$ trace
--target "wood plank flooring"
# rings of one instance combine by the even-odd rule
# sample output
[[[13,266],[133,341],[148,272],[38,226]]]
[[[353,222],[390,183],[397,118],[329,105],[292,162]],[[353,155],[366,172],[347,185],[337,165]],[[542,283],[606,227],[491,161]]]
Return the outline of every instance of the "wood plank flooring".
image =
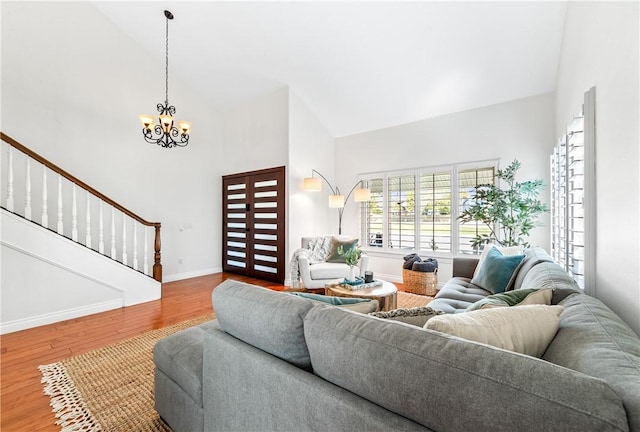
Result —
[[[56,420],[49,405],[49,398],[43,394],[41,376],[38,366],[59,361],[65,358],[127,339],[151,330],[161,328],[212,312],[211,295],[212,289],[226,279],[235,279],[281,291],[284,287],[268,282],[225,273],[211,275],[163,284],[163,298],[159,300],[138,305],[114,310],[4,335],[0,337],[0,429],[4,432],[21,431],[59,431],[60,427],[55,425]]]
[[[276,290],[284,290],[284,286],[264,281],[226,273],[219,273],[210,275],[162,284],[163,298],[155,301],[52,324],[0,336],[0,428],[1,432],[26,431],[60,431],[59,427],[54,424],[56,420],[49,405],[49,398],[45,396],[40,382],[41,376],[38,366],[59,361],[65,358],[121,341],[154,329],[161,328],[212,312],[211,295],[212,289],[227,279],[235,279]],[[402,284],[396,284],[401,291]]]

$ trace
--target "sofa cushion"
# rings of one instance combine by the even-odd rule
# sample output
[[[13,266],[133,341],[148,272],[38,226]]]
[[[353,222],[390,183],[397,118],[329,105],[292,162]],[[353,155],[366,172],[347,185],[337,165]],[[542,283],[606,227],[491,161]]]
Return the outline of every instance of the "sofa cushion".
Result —
[[[317,280],[324,279],[336,279],[348,277],[350,276],[350,268],[347,264],[343,263],[331,263],[327,262],[325,263],[321,263],[315,264],[310,266],[310,271],[311,279]],[[356,265],[356,274],[359,274],[359,269]]]
[[[524,254],[504,256],[497,248],[491,248],[487,254],[484,261],[481,265],[477,275],[472,278],[471,282],[476,285],[492,293],[496,293],[503,292],[508,289],[515,279],[515,274],[518,267],[524,258]]]
[[[232,280],[227,280],[214,289],[212,295],[213,307],[218,321],[222,329],[227,333],[243,341],[301,368],[310,369],[311,365],[303,331],[303,318],[313,307],[321,307],[316,302]]]
[[[524,252],[525,257],[517,272],[513,285],[514,290],[520,289],[522,286],[522,282],[529,271],[536,265],[542,262],[553,262],[553,258],[547,254],[545,250],[539,247],[526,248]]]
[[[454,313],[465,312],[467,307],[491,294],[491,293],[470,283],[468,278],[455,277],[448,281],[440,290],[434,299],[428,305],[434,309],[440,310],[446,313]]]
[[[626,408],[630,429],[636,431],[640,431],[640,339],[619,317],[600,301],[584,294],[576,294],[568,297],[559,303],[565,308],[560,320],[559,331],[542,358],[548,361],[586,374],[604,380],[621,397]]]
[[[349,313],[338,308],[328,308],[323,310],[313,309],[306,315],[304,329],[315,374],[372,402],[412,420],[432,430],[442,432],[472,431],[476,432],[515,431],[623,431],[627,429],[625,410],[618,395],[603,381],[539,359],[468,341],[441,333],[387,320],[379,320],[366,315]]]
[[[522,289],[531,288],[545,288],[564,289],[579,290],[577,283],[557,264],[554,262],[548,262],[544,261],[537,264],[527,272],[522,281],[521,287]]]
[[[202,381],[203,347],[204,333],[209,329],[218,327],[218,323],[214,320],[178,332],[161,339],[154,345],[153,356],[155,367],[160,370],[190,396],[197,405],[202,406]]]
[[[345,253],[349,250],[357,247],[359,239],[354,239],[344,240],[336,238],[333,238],[329,254],[326,259],[326,262],[331,263],[346,263],[345,257],[339,254],[338,250],[341,246],[343,249],[343,253]]]
[[[553,295],[553,290],[549,288],[542,289],[524,289],[514,290],[502,293],[495,294],[488,296],[483,299],[476,302],[467,308],[468,313],[470,311],[494,307],[507,307],[519,305],[539,304],[544,305],[550,305]]]
[[[493,308],[472,311],[464,314],[447,314],[432,318],[425,324],[425,328],[434,330],[477,342],[536,357],[541,357],[558,330],[559,322],[559,316],[563,309],[562,306],[527,305],[513,308]]]

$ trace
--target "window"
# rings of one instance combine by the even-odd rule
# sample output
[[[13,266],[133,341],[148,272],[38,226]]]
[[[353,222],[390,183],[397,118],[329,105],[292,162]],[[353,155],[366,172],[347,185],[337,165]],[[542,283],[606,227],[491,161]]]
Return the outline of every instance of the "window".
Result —
[[[470,205],[473,199],[473,188],[480,183],[493,183],[497,160],[479,163],[428,168],[398,172],[378,173],[360,177],[371,191],[371,201],[362,204],[361,213],[361,236],[369,242],[362,242],[372,248],[380,248],[387,251],[426,251],[448,254],[469,253],[478,253],[472,249],[470,241],[477,233],[489,229],[475,223],[460,224],[457,218],[464,207]]]
[[[421,174],[419,187],[420,195],[420,228],[419,233],[421,249],[444,252],[451,252],[451,172],[435,172],[427,174]]]
[[[595,221],[594,199],[595,185],[594,149],[595,111],[595,88],[591,88],[585,95],[584,105],[580,111],[567,126],[565,134],[560,137],[551,157],[551,216],[552,226],[551,251],[554,258],[588,294],[594,294],[594,289],[588,276],[593,263],[595,248],[593,244]]]
[[[461,171],[458,176],[458,193],[459,207],[461,211],[472,205],[475,201],[474,191],[476,185],[493,183],[495,172],[494,167],[475,169]],[[486,225],[476,221],[476,222],[471,221],[466,223],[460,223],[459,246],[460,253],[478,253],[478,251],[473,249],[470,242],[479,234],[489,234],[490,230]]]

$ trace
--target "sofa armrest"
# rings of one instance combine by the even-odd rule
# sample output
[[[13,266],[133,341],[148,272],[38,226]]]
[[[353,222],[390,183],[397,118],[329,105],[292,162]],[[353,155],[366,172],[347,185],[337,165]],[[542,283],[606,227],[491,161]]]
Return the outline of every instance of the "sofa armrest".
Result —
[[[462,277],[471,279],[480,258],[474,257],[454,257],[453,262],[452,277]]]

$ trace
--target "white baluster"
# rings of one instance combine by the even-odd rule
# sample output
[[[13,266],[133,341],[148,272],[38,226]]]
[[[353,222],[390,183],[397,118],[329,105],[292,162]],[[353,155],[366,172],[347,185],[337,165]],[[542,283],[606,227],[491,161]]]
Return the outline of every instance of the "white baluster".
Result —
[[[28,220],[32,220],[31,212],[32,208],[31,207],[31,167],[30,160],[27,156],[26,165],[26,173],[25,196],[25,212],[24,217]]]
[[[144,274],[149,275],[148,254],[148,230],[145,226],[144,231],[144,251],[143,266],[143,270]]]
[[[116,242],[115,225],[115,211],[113,207],[111,209],[111,258],[115,260],[116,258],[117,260],[115,243]]]
[[[122,237],[122,262],[124,265],[128,265],[127,249],[127,245],[126,224],[126,216],[123,212],[123,216]]]
[[[14,191],[13,157],[12,147],[9,145],[8,152],[8,174],[7,195],[6,206],[7,210],[14,212],[14,199],[13,195]]]
[[[57,224],[57,233],[63,236],[63,211],[62,188],[62,176],[58,174],[58,201]]]
[[[133,232],[133,269],[138,270],[138,266],[137,245],[137,224],[135,220],[134,219]]]
[[[47,177],[47,168],[43,164],[42,179],[42,214],[41,223],[43,227],[48,228],[48,200]]]
[[[76,186],[77,185],[73,184],[72,191],[72,238],[73,242],[78,240],[77,219],[77,201]]]
[[[90,220],[91,222],[90,201],[90,195],[89,191],[87,191],[86,210],[86,231],[85,244],[88,248],[92,248],[91,241],[91,227]]]
[[[99,250],[100,254],[104,254],[104,246],[103,217],[103,203],[101,199],[99,202]]]

